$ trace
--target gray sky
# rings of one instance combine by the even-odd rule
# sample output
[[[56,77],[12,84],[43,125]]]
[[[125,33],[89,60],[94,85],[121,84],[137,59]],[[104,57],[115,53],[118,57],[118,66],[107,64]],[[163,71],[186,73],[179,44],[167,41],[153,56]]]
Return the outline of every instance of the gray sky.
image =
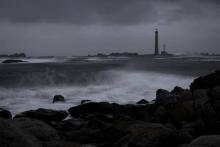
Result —
[[[162,48],[162,44],[165,43],[168,51],[174,53],[213,52],[220,53],[220,0],[0,0],[0,54],[8,54],[16,52],[24,52],[31,56],[46,55],[82,55],[95,54],[99,52],[105,53],[116,52],[124,52],[153,53],[154,43],[154,29],[159,28],[159,34],[160,48]]]

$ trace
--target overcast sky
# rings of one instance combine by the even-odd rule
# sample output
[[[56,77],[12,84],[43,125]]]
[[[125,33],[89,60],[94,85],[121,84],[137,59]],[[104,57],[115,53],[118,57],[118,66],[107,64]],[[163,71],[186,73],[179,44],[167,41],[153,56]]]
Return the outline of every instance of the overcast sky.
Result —
[[[159,34],[160,48],[162,48],[162,44],[165,43],[169,52],[176,53],[211,52],[220,53],[220,0],[0,0],[0,54],[9,54],[17,52],[24,52],[30,56],[49,55],[82,55],[95,54],[99,52],[105,53],[116,52],[124,52],[153,53],[154,45],[154,32],[155,28],[159,28]]]

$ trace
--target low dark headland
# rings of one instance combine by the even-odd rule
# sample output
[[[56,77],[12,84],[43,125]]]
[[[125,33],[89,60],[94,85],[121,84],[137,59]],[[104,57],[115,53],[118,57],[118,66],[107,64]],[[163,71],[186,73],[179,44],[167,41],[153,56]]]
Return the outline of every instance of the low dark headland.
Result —
[[[16,115],[12,119],[11,112],[0,108],[0,147],[84,147],[92,146],[105,147],[180,147],[216,147],[220,146],[220,70],[216,72],[196,79],[191,83],[189,91],[180,87],[176,87],[170,92],[159,88],[156,93],[156,98],[153,103],[143,100],[139,101],[136,105],[129,104],[125,105],[120,105],[115,103],[101,102],[92,102],[88,100],[84,100],[81,105],[70,108],[66,111],[59,111],[46,109],[30,110]],[[56,101],[60,101],[64,102],[64,98],[60,95],[55,97]],[[68,113],[72,116],[68,119],[64,119],[68,117]]]

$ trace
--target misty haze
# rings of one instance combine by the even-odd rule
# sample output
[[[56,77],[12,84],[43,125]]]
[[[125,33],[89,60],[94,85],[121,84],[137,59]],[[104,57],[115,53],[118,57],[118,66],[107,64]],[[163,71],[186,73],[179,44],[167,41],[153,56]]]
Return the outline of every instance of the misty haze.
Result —
[[[0,0],[0,134],[0,147],[167,147],[216,147],[220,146],[220,24],[220,1],[216,0],[86,0]]]

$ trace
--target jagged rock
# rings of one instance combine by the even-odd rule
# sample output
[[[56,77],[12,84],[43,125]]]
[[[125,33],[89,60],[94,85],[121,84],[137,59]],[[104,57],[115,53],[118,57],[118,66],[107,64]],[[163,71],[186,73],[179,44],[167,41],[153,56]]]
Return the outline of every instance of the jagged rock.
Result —
[[[172,89],[171,93],[178,94],[179,94],[186,91],[186,90],[178,86],[175,86],[173,90]]]
[[[148,105],[138,105],[126,104],[128,105],[124,105],[119,108],[121,109],[119,109],[115,112],[114,117],[115,119],[124,120],[117,116],[121,116],[123,118],[128,118],[132,120],[140,120],[149,122],[150,121],[154,118],[152,118],[152,113],[149,109]]]
[[[44,122],[36,119],[28,118],[18,118],[14,119],[13,123],[18,127],[24,131],[28,134],[35,137],[40,141],[46,141],[59,140],[60,138],[55,129],[50,126]]]
[[[193,93],[194,108],[196,109],[196,110],[201,108],[201,106],[202,108],[204,104],[209,103],[208,93],[208,89],[197,89],[199,90],[195,90]]]
[[[1,118],[10,119],[12,118],[12,115],[10,111],[0,108],[0,116]]]
[[[84,104],[91,102],[91,100],[81,100],[81,105]]]
[[[216,112],[213,107],[213,105],[212,105],[208,95],[208,89],[196,89],[198,90],[194,90],[193,95],[193,106],[197,114],[197,117],[206,121],[209,121],[215,119],[217,116]]]
[[[120,146],[127,147],[134,147],[132,146],[139,147],[162,147],[166,146],[173,147],[177,146],[177,134],[174,130],[167,128],[160,124],[146,123],[137,123],[129,126],[127,130],[128,132],[125,136],[119,139],[114,145],[114,147],[122,147]]]
[[[13,124],[12,120],[1,119],[0,117],[0,146],[3,147],[42,147],[41,145],[35,137],[31,136],[21,129],[15,125]]]
[[[209,98],[210,102],[213,107],[214,111],[218,114],[219,117],[220,115],[220,86],[216,86],[218,87],[211,88],[208,93],[209,93]]]
[[[149,102],[147,100],[143,99],[139,101],[135,104],[148,104]]]
[[[220,135],[204,135],[206,136],[201,136],[192,141],[189,145],[189,147],[219,147],[220,145]]]
[[[60,121],[67,117],[68,113],[65,111],[60,111],[48,109],[39,108],[41,109],[26,111],[16,115],[15,118],[16,118],[26,117],[33,118],[49,122],[50,121]]]
[[[60,95],[55,95],[53,99],[53,103],[58,102],[64,102],[65,101],[64,96]]]
[[[154,117],[153,120],[154,118],[153,122],[161,123],[164,124],[168,122],[169,118],[167,110],[162,106],[160,106],[155,110],[153,116],[154,114]]]
[[[118,110],[120,106],[118,104],[112,103],[112,104],[105,102],[95,103],[97,102],[90,102],[92,103],[88,103],[73,107],[69,109],[68,110],[70,114],[74,117],[78,117],[85,114],[112,114],[117,110]]]
[[[215,72],[205,76],[202,76],[196,79],[192,82],[190,86],[190,90],[193,91],[197,89],[207,89],[218,86],[219,84],[220,86],[220,71],[215,71]]]
[[[95,118],[90,120],[89,120],[87,125],[85,126],[92,129],[99,129],[107,127],[109,125],[107,123]]]
[[[69,119],[65,120],[55,123],[54,127],[59,130],[63,131],[78,130],[84,127],[87,123],[87,122],[82,120],[76,119]]]
[[[156,92],[156,102],[155,102],[157,105],[170,106],[176,103],[177,103],[178,98],[177,98],[176,94],[170,93],[169,91],[162,89],[158,89]]]

